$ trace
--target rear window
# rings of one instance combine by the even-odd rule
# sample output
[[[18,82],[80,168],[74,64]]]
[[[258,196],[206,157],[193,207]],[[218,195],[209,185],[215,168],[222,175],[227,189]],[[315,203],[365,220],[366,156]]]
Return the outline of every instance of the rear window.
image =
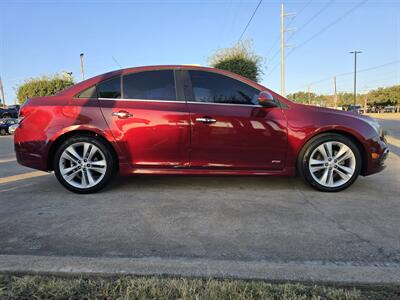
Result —
[[[97,93],[99,98],[121,98],[121,77],[117,77],[102,82],[97,85]]]

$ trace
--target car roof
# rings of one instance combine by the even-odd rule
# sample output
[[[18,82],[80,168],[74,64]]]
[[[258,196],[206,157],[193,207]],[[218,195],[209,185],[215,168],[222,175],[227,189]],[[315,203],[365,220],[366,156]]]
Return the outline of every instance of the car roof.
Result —
[[[191,65],[156,65],[154,66],[145,66],[129,68],[122,69],[109,72],[96,76],[78,83],[64,90],[57,94],[57,96],[73,96],[99,82],[115,77],[115,76],[146,71],[165,70],[177,70],[181,69],[186,70],[198,70],[221,74],[244,82],[252,86],[261,90],[268,90],[274,94],[276,94],[263,86],[249,79],[234,73],[227,71],[219,69],[207,67]]]

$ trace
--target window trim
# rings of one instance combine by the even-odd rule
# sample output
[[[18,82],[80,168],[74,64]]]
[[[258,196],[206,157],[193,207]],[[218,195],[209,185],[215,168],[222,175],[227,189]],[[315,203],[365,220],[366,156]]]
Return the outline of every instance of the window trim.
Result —
[[[197,104],[216,105],[235,106],[252,107],[262,107],[261,105],[255,104],[247,104],[229,103],[223,103],[205,102],[187,101],[188,104]]]
[[[153,99],[137,99],[119,98],[97,98],[98,100],[107,101],[122,101],[141,102],[150,102],[169,103],[178,103],[182,104],[183,103],[187,103],[184,101],[164,100],[157,99],[151,100]]]
[[[222,73],[205,70],[194,69],[190,68],[184,68],[176,67],[178,68],[166,69],[159,69],[144,71],[135,72],[124,74],[117,75],[107,79],[101,81],[96,83],[77,93],[73,98],[80,99],[96,99],[104,101],[110,100],[111,101],[131,101],[142,102],[177,103],[198,104],[234,106],[251,107],[262,107],[261,105],[253,104],[245,104],[225,103],[203,102],[189,101],[187,95],[185,91],[185,84],[188,84],[189,93],[194,97],[193,92],[193,88],[189,71],[199,71],[207,73],[216,74],[238,81],[251,87],[261,92],[259,88],[238,79]],[[123,81],[123,77],[127,75],[145,72],[161,71],[164,70],[171,70],[174,72],[175,88],[176,100],[145,99],[136,99],[124,98]],[[103,82],[117,78],[120,77],[121,89],[121,98],[109,98],[99,97],[97,86]],[[84,91],[95,85],[97,97],[95,98],[79,98],[78,95]],[[281,102],[277,99],[276,99],[280,105],[281,108]]]

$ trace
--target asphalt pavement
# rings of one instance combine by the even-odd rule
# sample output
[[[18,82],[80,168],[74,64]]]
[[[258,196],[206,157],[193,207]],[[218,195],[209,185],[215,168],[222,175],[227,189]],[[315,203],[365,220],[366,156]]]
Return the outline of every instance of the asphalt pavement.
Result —
[[[400,120],[381,120],[389,136],[391,152],[387,161],[388,167],[382,173],[360,178],[351,188],[339,193],[323,193],[314,190],[297,178],[247,177],[142,176],[122,178],[117,177],[110,186],[100,193],[88,195],[78,195],[65,190],[53,175],[19,166],[15,160],[12,137],[0,137],[0,271],[61,272],[153,274],[252,278],[283,280],[400,283]]]

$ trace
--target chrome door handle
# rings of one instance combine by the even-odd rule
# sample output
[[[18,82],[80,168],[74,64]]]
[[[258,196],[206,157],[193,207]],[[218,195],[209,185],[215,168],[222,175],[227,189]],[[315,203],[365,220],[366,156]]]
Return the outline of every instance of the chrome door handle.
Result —
[[[199,122],[207,124],[215,123],[216,121],[216,119],[208,117],[202,117],[194,119],[197,121],[195,122]]]
[[[117,117],[121,119],[125,119],[133,116],[132,114],[126,111],[120,111],[116,112],[113,112],[112,115],[113,116]]]

